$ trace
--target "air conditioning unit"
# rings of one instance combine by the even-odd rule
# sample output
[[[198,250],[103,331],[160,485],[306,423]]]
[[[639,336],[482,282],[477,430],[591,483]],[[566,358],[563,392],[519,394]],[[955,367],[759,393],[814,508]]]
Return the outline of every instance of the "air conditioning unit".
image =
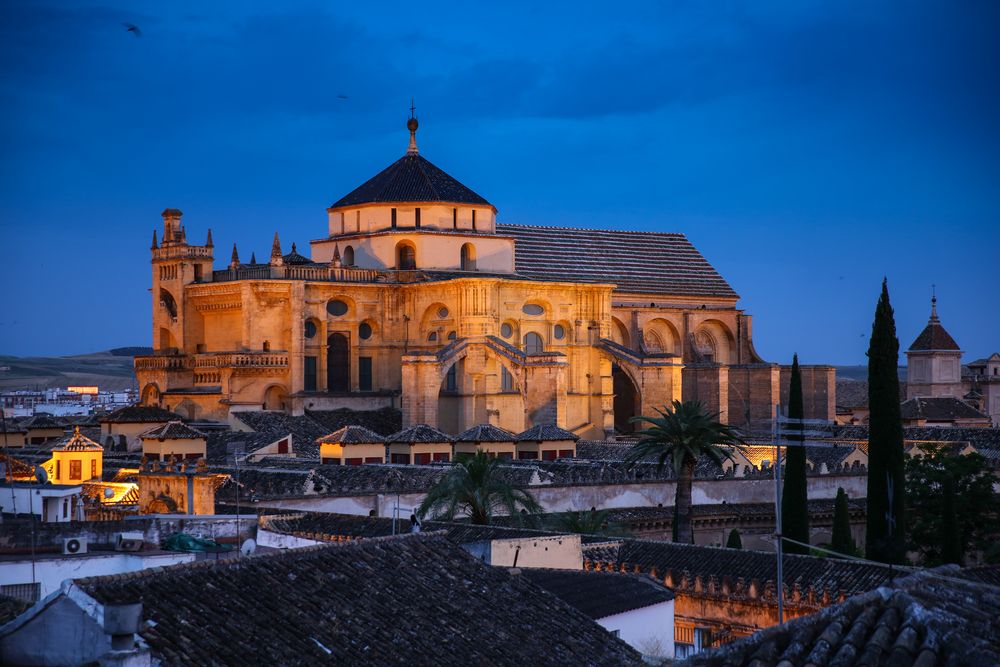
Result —
[[[88,549],[88,542],[86,537],[77,537],[73,538],[63,538],[63,555],[74,555],[87,553]]]
[[[141,550],[144,543],[144,534],[141,532],[124,532],[118,534],[116,538],[115,545],[116,551],[137,551]]]

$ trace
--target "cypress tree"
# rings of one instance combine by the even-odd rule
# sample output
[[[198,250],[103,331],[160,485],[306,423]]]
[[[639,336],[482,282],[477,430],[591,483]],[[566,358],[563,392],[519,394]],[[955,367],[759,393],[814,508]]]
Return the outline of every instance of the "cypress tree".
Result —
[[[882,562],[901,563],[905,557],[904,490],[904,467],[903,434],[900,411],[898,368],[899,343],[896,335],[893,312],[889,299],[886,279],[876,308],[868,353],[869,435],[869,466],[867,482],[867,507],[866,552],[868,558]]]
[[[848,496],[843,488],[839,486],[836,498],[834,512],[831,550],[847,555],[854,555],[856,551],[856,546],[851,532],[848,502]]]
[[[794,443],[801,440],[801,435],[796,436],[791,427],[786,439],[793,445],[786,448],[786,455],[781,509],[782,513],[782,531],[784,536],[805,544],[809,543],[809,526],[805,448]],[[804,415],[801,376],[796,353],[793,357],[788,400],[788,417],[792,419],[803,419]],[[809,548],[785,541],[783,547],[786,553],[809,554]]]
[[[742,543],[740,535],[737,529],[733,528],[729,534],[726,545],[727,548],[736,549],[742,549]]]

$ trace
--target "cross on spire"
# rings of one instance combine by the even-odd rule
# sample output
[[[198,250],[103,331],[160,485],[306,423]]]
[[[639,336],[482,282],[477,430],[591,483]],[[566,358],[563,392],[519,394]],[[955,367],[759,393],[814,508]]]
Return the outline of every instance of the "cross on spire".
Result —
[[[411,98],[411,108],[410,106],[411,115],[407,123],[407,127],[410,132],[410,140],[407,152],[408,155],[417,155],[418,151],[415,136],[418,126],[418,121],[415,115],[415,109],[416,109],[413,98]]]

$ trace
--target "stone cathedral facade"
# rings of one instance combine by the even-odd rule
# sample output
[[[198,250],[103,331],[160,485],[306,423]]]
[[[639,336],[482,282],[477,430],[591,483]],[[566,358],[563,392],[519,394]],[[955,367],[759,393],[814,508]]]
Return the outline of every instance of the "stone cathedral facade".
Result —
[[[404,156],[327,208],[328,226],[304,256],[294,244],[286,253],[276,233],[267,262],[241,262],[235,244],[229,265],[216,269],[210,229],[204,246],[189,243],[180,210],[164,210],[162,237],[152,237],[153,355],[135,358],[143,404],[164,406],[192,419],[226,419],[231,411],[268,409],[300,414],[305,410],[400,408],[405,425],[425,423],[453,433],[488,422],[518,433],[536,424],[552,423],[590,439],[631,430],[630,417],[650,413],[675,399],[699,399],[733,425],[767,421],[788,382],[788,368],[762,360],[753,347],[751,317],[737,307],[738,295],[682,234],[542,227],[498,223],[495,206],[421,156],[416,145],[417,120],[409,119],[410,145]],[[834,370],[828,366],[805,366],[804,386],[809,417],[834,418]]]

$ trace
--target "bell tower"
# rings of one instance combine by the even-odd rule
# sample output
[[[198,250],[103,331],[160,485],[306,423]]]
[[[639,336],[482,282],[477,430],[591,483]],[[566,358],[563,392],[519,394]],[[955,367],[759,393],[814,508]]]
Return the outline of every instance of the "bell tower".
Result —
[[[939,319],[936,308],[936,295],[931,298],[931,314],[927,325],[907,351],[907,399],[916,398],[945,397],[949,396],[960,398],[964,395],[961,378],[961,360],[962,352],[956,342],[944,328]]]
[[[162,241],[158,243],[156,231],[154,230],[151,249],[152,276],[153,342],[154,350],[161,354],[185,352],[185,302],[184,287],[189,284],[211,281],[212,277],[214,243],[209,229],[205,245],[189,245],[186,238],[186,230],[181,220],[182,212],[177,209],[168,208],[162,212],[163,224]]]

